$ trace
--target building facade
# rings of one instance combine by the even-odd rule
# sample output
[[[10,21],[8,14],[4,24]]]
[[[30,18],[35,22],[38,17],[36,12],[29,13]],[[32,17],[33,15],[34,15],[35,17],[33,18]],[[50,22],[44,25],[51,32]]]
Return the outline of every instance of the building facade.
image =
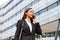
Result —
[[[58,19],[60,19],[60,0],[10,0],[4,4],[5,4],[1,5],[1,7],[0,7],[0,39],[6,39],[6,40],[12,37],[14,37],[15,31],[16,31],[16,23],[17,23],[17,21],[22,18],[22,16],[23,16],[24,12],[27,8],[33,8],[34,12],[39,22],[39,21],[42,29],[42,31],[44,35],[43,36],[45,36],[45,37],[54,37],[55,36],[55,32],[56,32],[59,22]],[[60,31],[60,27],[59,27],[59,31]],[[60,34],[57,34],[60,35]],[[60,33],[60,32],[59,33]]]

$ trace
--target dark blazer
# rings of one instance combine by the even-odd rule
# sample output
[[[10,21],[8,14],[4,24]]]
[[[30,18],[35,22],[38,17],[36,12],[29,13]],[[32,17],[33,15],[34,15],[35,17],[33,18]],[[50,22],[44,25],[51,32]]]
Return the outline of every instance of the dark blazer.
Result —
[[[32,31],[31,33],[28,25],[25,20],[23,20],[24,24],[23,25],[23,29],[22,33],[21,40],[35,40],[35,33],[42,35],[42,31],[40,27],[39,23],[33,24],[35,23],[31,23],[32,25]],[[20,19],[17,23],[16,27],[17,27],[15,35],[14,40],[19,40],[19,37],[22,25],[22,21]]]

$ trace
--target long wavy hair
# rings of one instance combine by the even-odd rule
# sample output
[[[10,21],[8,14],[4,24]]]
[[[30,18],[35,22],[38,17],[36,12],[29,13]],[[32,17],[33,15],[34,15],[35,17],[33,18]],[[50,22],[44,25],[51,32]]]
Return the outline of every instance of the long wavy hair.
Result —
[[[26,9],[23,16],[22,19],[23,21],[26,17],[26,14],[25,13],[26,13],[31,9],[33,8],[29,8],[27,9]],[[33,20],[34,19],[30,18],[32,24],[33,21]]]

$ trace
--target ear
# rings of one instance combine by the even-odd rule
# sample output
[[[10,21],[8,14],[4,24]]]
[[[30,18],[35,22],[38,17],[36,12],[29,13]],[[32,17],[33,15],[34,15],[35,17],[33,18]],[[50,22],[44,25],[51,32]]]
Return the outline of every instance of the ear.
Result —
[[[26,12],[25,15],[27,14]]]
[[[24,14],[27,15],[27,13]]]

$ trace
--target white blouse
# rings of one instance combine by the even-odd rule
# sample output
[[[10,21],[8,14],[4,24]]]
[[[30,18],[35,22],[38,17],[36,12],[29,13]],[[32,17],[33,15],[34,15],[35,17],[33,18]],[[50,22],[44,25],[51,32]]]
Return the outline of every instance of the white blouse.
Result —
[[[24,20],[27,22],[27,23],[30,29],[30,32],[32,32],[32,25],[30,21],[29,23],[27,19]]]
[[[29,23],[27,19],[24,20],[27,22],[27,23],[30,29],[30,32],[32,32],[32,25],[30,21]],[[38,21],[37,19],[36,23],[40,22]],[[34,21],[33,23],[35,24]]]

